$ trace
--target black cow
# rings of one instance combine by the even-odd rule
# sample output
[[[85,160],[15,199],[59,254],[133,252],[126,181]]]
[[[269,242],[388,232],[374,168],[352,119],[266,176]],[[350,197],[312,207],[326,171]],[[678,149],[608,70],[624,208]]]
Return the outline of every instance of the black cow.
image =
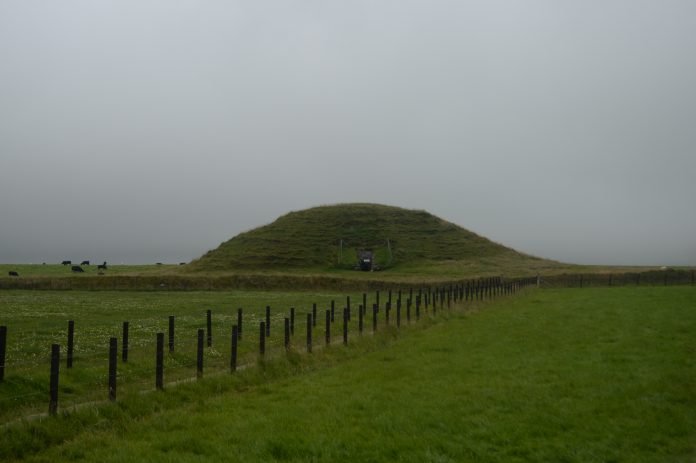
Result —
[[[81,273],[85,272],[84,271],[80,266],[72,266],[71,268],[72,272]]]
[[[85,265],[89,266],[90,265],[90,261],[88,260],[83,260],[80,265]]]
[[[66,265],[71,265],[71,261],[69,260],[64,260],[60,263],[65,266]]]
[[[106,270],[107,268],[107,263],[105,260],[104,263],[97,266],[99,267],[96,268]]]
[[[14,271],[9,271],[9,276],[19,277],[17,276],[19,276],[18,272]]]

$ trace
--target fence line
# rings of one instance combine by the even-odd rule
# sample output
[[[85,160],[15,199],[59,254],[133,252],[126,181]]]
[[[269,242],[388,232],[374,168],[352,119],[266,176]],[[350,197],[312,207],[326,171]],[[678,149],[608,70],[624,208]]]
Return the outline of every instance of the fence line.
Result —
[[[164,354],[164,332],[156,332],[152,340],[156,343],[133,347],[128,345],[128,321],[123,322],[122,338],[109,338],[109,350],[93,353],[87,357],[103,356],[108,363],[98,381],[89,383],[96,388],[104,386],[104,394],[112,401],[116,401],[120,379],[131,378],[126,387],[148,383],[156,389],[167,387],[164,381],[170,369],[177,376],[185,369],[195,373],[197,379],[203,377],[204,365],[233,372],[240,369],[239,357],[264,359],[269,358],[269,353],[274,357],[285,351],[299,349],[301,342],[294,330],[295,326],[306,329],[306,349],[310,354],[313,348],[320,348],[319,343],[313,347],[314,334],[317,329],[316,303],[306,314],[306,320],[292,308],[289,312],[276,312],[272,318],[270,305],[266,307],[265,316],[249,316],[245,325],[243,309],[237,312],[237,324],[233,326],[231,338],[229,333],[219,341],[212,338],[214,317],[210,309],[206,313],[205,330],[198,328],[196,343],[190,333],[182,337],[181,330],[173,331],[175,316],[169,316],[168,346],[173,345],[175,350],[170,349]],[[380,324],[398,329],[418,322],[424,316],[435,316],[452,308],[452,304],[489,300],[495,297],[514,293],[525,287],[538,285],[537,277],[510,280],[495,277],[437,286],[424,286],[388,291],[388,299],[380,306],[380,291],[375,292],[372,305],[372,333],[378,332]],[[326,345],[349,343],[349,334],[351,326],[361,335],[366,331],[364,323],[370,324],[367,293],[362,293],[362,304],[352,305],[348,295],[342,308],[332,301],[330,309],[324,310]],[[59,408],[61,350],[67,347],[55,344],[51,346],[49,385],[49,391],[25,393],[0,398],[4,402],[45,394],[49,396],[48,414],[56,414]],[[143,380],[142,371],[118,372],[122,365],[142,365],[142,356],[128,357],[128,353],[145,355],[152,354],[152,381]],[[248,328],[244,330],[244,345],[250,349],[244,352],[238,350],[242,342],[240,326],[247,326],[251,319],[256,321],[258,329]],[[80,369],[83,356],[73,351],[72,370]],[[5,359],[5,347],[7,343],[7,327],[3,327],[4,336],[0,345],[0,359]],[[271,331],[270,322],[283,323],[285,330],[275,328]],[[6,368],[14,363],[2,361],[0,367],[5,374]],[[396,322],[390,320],[391,310],[395,310]],[[71,335],[76,325],[71,319]],[[68,394],[68,400],[76,400],[76,396]],[[411,316],[412,304],[415,309],[415,318]],[[118,343],[122,348],[120,359],[118,353]],[[332,330],[340,334],[332,338]],[[343,316],[334,316],[337,309]],[[257,350],[250,348],[254,343],[258,346]],[[217,351],[217,344],[225,347]],[[405,322],[401,317],[406,310]],[[7,381],[21,387],[19,383]],[[220,353],[211,357],[212,352]]]

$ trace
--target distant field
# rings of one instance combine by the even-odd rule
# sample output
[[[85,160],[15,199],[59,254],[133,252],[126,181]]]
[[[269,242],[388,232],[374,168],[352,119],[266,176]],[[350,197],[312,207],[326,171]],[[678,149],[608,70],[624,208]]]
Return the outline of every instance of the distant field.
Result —
[[[347,282],[354,281],[359,285],[369,281],[392,283],[417,284],[495,276],[512,277],[541,275],[546,276],[565,274],[599,274],[658,271],[660,267],[602,266],[586,266],[556,263],[545,260],[537,260],[530,263],[518,262],[502,256],[467,260],[422,262],[414,266],[400,265],[385,271],[369,272],[341,269],[315,268],[291,268],[283,270],[263,269],[214,272],[190,271],[188,265],[109,265],[104,275],[99,275],[96,266],[83,266],[85,273],[72,273],[70,266],[26,264],[0,264],[0,283],[10,284],[16,280],[24,280],[38,278],[55,280],[58,287],[53,289],[60,289],[66,279],[90,277],[102,279],[112,276],[119,277],[121,285],[129,289],[140,289],[137,281],[127,283],[122,277],[155,277],[170,278],[180,282],[192,281],[190,287],[194,289],[213,289],[200,286],[200,281],[207,279],[239,279],[253,283],[252,287],[272,289],[283,287],[283,281],[289,279],[305,279],[304,289],[330,286],[326,279],[340,279]],[[20,278],[8,277],[9,270],[19,272]],[[311,279],[324,279],[314,284]],[[100,283],[108,289],[109,283]],[[87,289],[100,289],[101,285],[96,287]],[[173,281],[169,286],[177,286]]]
[[[98,274],[97,264],[81,266],[85,273],[71,272],[71,265],[49,264],[44,265],[40,264],[0,264],[0,277],[6,277],[10,271],[14,271],[18,273],[20,277],[50,276],[52,277],[93,276]],[[168,264],[170,265],[107,265],[107,270],[102,271],[105,276],[112,275],[135,274],[158,272],[167,272],[180,266]]]
[[[454,313],[447,319],[413,330],[325,350],[312,355],[273,360],[265,366],[142,397],[133,396],[125,402],[12,428],[0,438],[0,458],[21,457],[29,461],[310,461],[517,462],[694,461],[696,449],[696,288],[682,286],[535,290],[522,297],[499,300],[478,311]]]

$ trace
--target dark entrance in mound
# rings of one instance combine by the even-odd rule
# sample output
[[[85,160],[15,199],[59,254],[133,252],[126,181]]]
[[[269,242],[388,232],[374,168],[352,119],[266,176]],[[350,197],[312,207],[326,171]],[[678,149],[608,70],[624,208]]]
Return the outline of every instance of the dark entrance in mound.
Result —
[[[369,250],[356,250],[357,254],[358,262],[360,270],[365,271],[369,271],[373,270],[373,252]]]

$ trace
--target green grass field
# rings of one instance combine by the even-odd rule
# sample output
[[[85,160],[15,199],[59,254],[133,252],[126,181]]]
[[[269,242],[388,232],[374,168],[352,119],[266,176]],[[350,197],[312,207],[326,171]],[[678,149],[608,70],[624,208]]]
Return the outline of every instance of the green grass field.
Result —
[[[81,266],[85,273],[78,273],[72,272],[71,267],[58,264],[0,264],[0,276],[6,277],[10,271],[14,271],[18,273],[20,277],[34,277],[38,276],[57,277],[81,277],[98,275],[99,271],[96,264],[87,266]],[[175,269],[179,269],[179,265],[108,265],[103,276],[114,275],[134,275],[154,273],[168,273]]]
[[[0,295],[0,325],[8,325],[8,335],[5,383],[0,384],[0,423],[27,414],[46,412],[50,347],[54,342],[61,345],[62,363],[60,401],[65,407],[87,401],[105,399],[107,391],[106,373],[109,337],[119,337],[119,357],[123,321],[129,321],[129,362],[119,364],[119,388],[125,391],[152,389],[154,384],[155,337],[157,332],[167,333],[169,315],[175,315],[175,353],[166,357],[166,381],[173,381],[195,377],[197,330],[206,328],[206,311],[211,309],[213,346],[205,351],[206,371],[225,371],[229,364],[230,336],[232,325],[237,323],[237,308],[244,308],[243,336],[239,344],[239,364],[254,364],[258,350],[259,323],[265,320],[265,306],[271,306],[271,336],[266,341],[268,356],[278,355],[283,349],[284,318],[289,316],[290,307],[296,308],[295,343],[302,344],[306,328],[306,316],[316,302],[319,321],[314,335],[323,342],[325,310],[330,307],[331,300],[335,300],[336,313],[334,330],[338,336],[340,312],[345,305],[347,296],[351,297],[353,311],[362,303],[362,293],[229,291],[222,292],[142,292],[77,291],[2,291]],[[68,371],[65,365],[68,320],[75,320],[75,336],[74,367]],[[357,317],[352,317],[350,329],[356,329]],[[368,304],[373,303],[374,293],[370,293]]]
[[[54,418],[10,426],[0,437],[0,459],[36,461],[487,461],[495,462],[524,461],[694,461],[696,454],[696,291],[693,287],[629,287],[529,291],[523,296],[502,299],[397,332],[392,329],[350,344],[348,348],[332,346],[309,355],[281,356],[234,375],[224,375],[146,395],[133,394],[114,404],[90,408]]]

